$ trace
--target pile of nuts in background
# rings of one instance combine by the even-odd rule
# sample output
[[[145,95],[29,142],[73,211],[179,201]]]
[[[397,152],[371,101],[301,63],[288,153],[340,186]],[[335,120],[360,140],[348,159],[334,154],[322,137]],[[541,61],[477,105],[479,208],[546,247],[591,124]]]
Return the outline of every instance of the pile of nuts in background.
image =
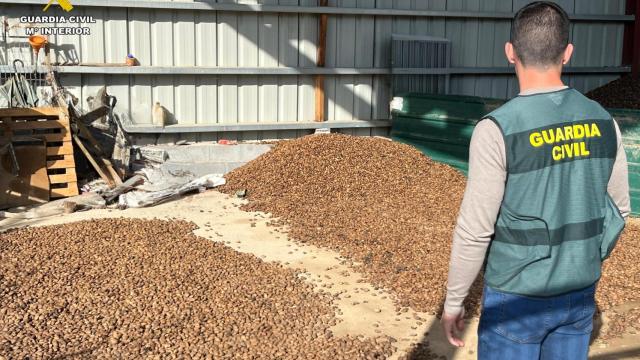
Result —
[[[392,341],[385,337],[363,340],[334,337],[329,329],[336,321],[330,295],[316,292],[292,271],[272,263],[265,263],[252,255],[242,254],[222,245],[193,235],[193,224],[179,221],[152,221],[116,219],[74,223],[66,225],[14,230],[0,235],[0,358],[20,359],[31,358],[36,359],[65,357],[136,358],[252,359],[383,359],[392,353]]]
[[[631,303],[640,301],[640,264],[637,259],[640,259],[640,228],[636,219],[628,223],[610,258],[604,262],[601,281],[600,279],[596,295],[600,310],[604,311],[609,310],[618,305]]]
[[[320,135],[280,143],[270,152],[226,176],[228,182],[221,190],[230,194],[239,189],[246,189],[250,202],[244,206],[244,210],[269,212],[283,220],[290,227],[290,236],[296,240],[334,249],[355,262],[355,267],[365,273],[370,281],[377,285],[389,288],[396,294],[401,306],[410,306],[419,311],[439,312],[444,301],[452,234],[466,182],[464,176],[448,166],[434,162],[412,147],[376,138],[353,137],[341,135]],[[640,228],[634,224],[630,224],[611,257],[605,264],[597,295],[600,310],[608,310],[625,303],[640,301]],[[477,314],[481,279],[478,279],[467,304],[468,312]]]
[[[370,138],[331,134],[312,136],[280,143],[268,153],[225,176],[228,184],[220,188],[222,192],[233,193],[240,189],[246,189],[250,201],[243,209],[250,211],[266,211],[287,222],[290,237],[295,240],[331,248],[355,262],[358,269],[365,273],[374,285],[391,289],[398,297],[400,306],[410,306],[416,310],[437,313],[443,303],[452,234],[465,185],[465,177],[453,168],[433,161],[412,147],[378,138]]]
[[[640,332],[640,264],[638,260],[640,256],[640,228],[638,220],[634,219],[628,222],[625,230],[611,256],[604,264],[601,279],[598,285],[596,295],[599,313],[605,311],[610,320],[608,327],[601,332],[600,337],[606,339],[621,336],[625,330],[635,329]],[[630,305],[637,308],[629,310],[624,308]]]
[[[609,108],[613,108],[640,109],[640,80],[634,79],[632,75],[625,75],[618,79],[606,84],[603,86],[593,90],[586,95],[588,97],[598,102],[603,106]]]

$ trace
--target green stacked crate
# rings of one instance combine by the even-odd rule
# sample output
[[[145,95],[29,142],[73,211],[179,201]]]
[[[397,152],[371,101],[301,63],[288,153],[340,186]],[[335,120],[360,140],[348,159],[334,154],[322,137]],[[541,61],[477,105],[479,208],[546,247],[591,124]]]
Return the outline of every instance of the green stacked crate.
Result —
[[[393,123],[391,135],[394,140],[411,145],[435,160],[451,165],[466,174],[468,170],[468,149],[473,129],[478,120],[504,103],[503,100],[464,96],[419,94],[415,93],[410,93],[399,96],[394,100],[392,113]],[[616,109],[608,109],[620,125],[628,158],[633,214],[640,215],[640,111],[636,110]]]

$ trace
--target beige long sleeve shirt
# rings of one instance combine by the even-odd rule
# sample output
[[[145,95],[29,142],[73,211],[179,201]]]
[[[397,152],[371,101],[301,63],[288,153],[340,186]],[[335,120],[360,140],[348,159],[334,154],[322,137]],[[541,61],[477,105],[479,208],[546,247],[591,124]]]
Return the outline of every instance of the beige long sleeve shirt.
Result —
[[[456,315],[462,310],[464,300],[483,265],[488,247],[490,243],[504,194],[507,175],[505,146],[501,131],[493,121],[485,119],[477,124],[471,139],[468,180],[456,227],[454,231],[446,298],[444,309],[447,314]],[[618,150],[608,188],[609,193],[625,218],[630,214],[630,205],[627,161],[621,138],[619,127],[615,124],[618,143]],[[528,92],[524,95],[554,91],[559,89],[555,88]]]

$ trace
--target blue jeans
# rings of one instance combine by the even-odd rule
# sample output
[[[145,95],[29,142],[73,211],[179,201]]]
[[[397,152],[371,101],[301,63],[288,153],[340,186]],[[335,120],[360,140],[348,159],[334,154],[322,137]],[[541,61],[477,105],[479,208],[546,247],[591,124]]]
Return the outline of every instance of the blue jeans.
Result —
[[[478,360],[527,360],[531,359],[540,360],[574,360],[587,359],[590,337],[593,327],[593,317],[595,310],[595,284],[588,288],[559,296],[544,298],[529,297],[499,292],[485,285],[483,299],[483,307],[478,332],[479,339],[478,352]]]

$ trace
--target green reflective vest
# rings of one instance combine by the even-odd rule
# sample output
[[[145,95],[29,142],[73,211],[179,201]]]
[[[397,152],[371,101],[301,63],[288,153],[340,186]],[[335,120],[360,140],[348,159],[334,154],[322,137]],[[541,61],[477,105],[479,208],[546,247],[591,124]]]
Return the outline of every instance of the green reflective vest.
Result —
[[[608,257],[624,226],[624,220],[606,191],[617,152],[617,139],[613,118],[599,105],[571,88],[554,92],[517,97],[487,116],[497,124],[502,131],[506,148],[507,178],[504,198],[495,227],[495,234],[489,249],[484,278],[489,286],[501,291],[530,296],[553,296],[590,286],[600,278],[602,261]]]

